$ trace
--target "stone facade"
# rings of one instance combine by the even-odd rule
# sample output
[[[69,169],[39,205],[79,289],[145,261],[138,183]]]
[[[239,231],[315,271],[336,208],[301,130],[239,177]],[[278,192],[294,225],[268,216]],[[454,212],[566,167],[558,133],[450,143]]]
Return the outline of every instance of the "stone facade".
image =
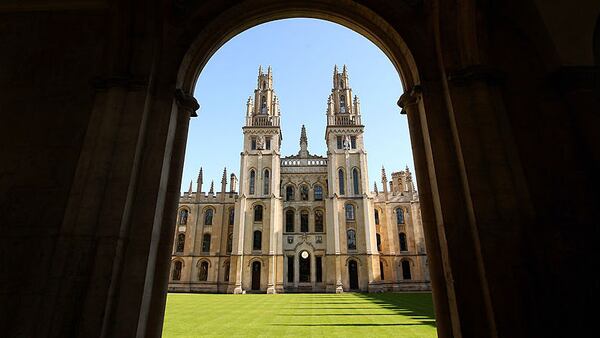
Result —
[[[332,93],[327,100],[327,125],[326,129],[327,157],[310,154],[305,129],[302,125],[299,153],[282,158],[280,152],[281,139],[279,102],[274,92],[271,68],[265,74],[260,68],[254,98],[248,98],[244,134],[244,147],[241,157],[239,192],[235,173],[229,176],[229,190],[227,171],[223,172],[220,192],[215,192],[212,182],[208,193],[202,192],[203,177],[201,168],[196,191],[191,188],[180,198],[174,241],[169,290],[176,292],[219,292],[240,293],[246,291],[274,293],[287,292],[316,292],[429,290],[430,286],[418,195],[414,187],[409,169],[392,173],[389,183],[383,167],[381,178],[383,192],[369,190],[367,154],[364,148],[359,99],[352,94],[345,65],[341,72],[334,68]]]

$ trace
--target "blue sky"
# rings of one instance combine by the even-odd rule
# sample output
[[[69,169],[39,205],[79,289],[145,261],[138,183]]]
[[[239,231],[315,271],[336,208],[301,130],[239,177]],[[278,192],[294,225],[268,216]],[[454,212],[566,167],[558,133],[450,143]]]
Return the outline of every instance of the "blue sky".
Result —
[[[413,162],[406,116],[401,114],[396,102],[403,91],[398,73],[389,60],[378,47],[361,35],[338,24],[316,19],[285,19],[271,22],[254,27],[239,34],[225,44],[214,54],[200,74],[194,94],[201,106],[197,118],[193,118],[190,125],[181,190],[187,191],[190,181],[194,180],[194,191],[199,168],[204,167],[204,191],[208,191],[211,180],[215,180],[215,190],[219,191],[223,167],[239,176],[240,157],[243,141],[242,129],[247,99],[256,88],[258,67],[272,65],[274,88],[280,100],[281,111],[282,145],[282,157],[298,153],[301,124],[306,125],[309,151],[313,154],[326,156],[324,137],[326,122],[325,114],[327,98],[331,91],[334,64],[347,66],[353,94],[359,96],[361,103],[362,122],[365,126],[365,145],[368,157],[370,188],[375,180],[381,190],[380,177],[381,165],[385,166],[389,180],[391,171],[403,170],[407,164],[414,174]]]

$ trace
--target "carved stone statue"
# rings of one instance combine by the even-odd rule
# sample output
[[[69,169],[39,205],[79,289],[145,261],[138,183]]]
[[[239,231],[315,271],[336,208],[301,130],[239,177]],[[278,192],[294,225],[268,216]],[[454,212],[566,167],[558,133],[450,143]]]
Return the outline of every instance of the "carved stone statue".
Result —
[[[345,150],[349,150],[351,147],[351,139],[349,135],[345,135],[347,136],[344,136],[343,147]]]
[[[265,140],[264,136],[260,135],[262,136],[258,136],[256,143],[256,146],[258,150],[264,150],[265,148]]]

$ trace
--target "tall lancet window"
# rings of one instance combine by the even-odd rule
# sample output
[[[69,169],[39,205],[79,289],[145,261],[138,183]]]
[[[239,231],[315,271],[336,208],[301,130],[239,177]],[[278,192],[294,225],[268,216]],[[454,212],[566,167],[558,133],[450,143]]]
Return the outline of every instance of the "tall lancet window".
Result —
[[[266,97],[264,96],[261,97],[261,102],[260,106],[261,108],[260,113],[263,114],[267,114],[267,106]]]
[[[254,194],[255,190],[255,183],[256,175],[254,170],[252,170],[250,171],[249,188],[249,194],[252,195]]]
[[[182,266],[182,262],[180,261],[176,261],[174,264],[172,276],[172,280],[177,281],[179,281],[181,278]]]
[[[397,223],[398,225],[403,224],[404,224],[404,212],[402,208],[397,208],[396,211],[396,215]]]
[[[357,168],[354,168],[352,173],[353,179],[353,186],[354,194],[357,195],[360,193],[359,188],[359,182],[360,184],[359,177],[359,173]]]
[[[205,214],[204,225],[212,225],[213,221],[213,211],[211,208],[207,208]]]
[[[345,113],[346,111],[346,100],[344,95],[340,95],[340,111],[341,113]]]
[[[270,173],[268,169],[266,169],[264,170],[263,181],[263,193],[264,195],[268,195],[269,193],[270,175]]]
[[[184,209],[182,209],[180,210],[179,219],[179,224],[181,225],[185,225],[187,224],[188,214],[189,214],[188,210]]]
[[[185,234],[181,233],[180,233],[177,238],[176,252],[178,252],[180,253],[184,251],[185,241]]]
[[[356,250],[356,234],[354,230],[353,229],[349,229],[347,232],[347,246],[348,250]]]
[[[339,191],[340,195],[345,195],[345,184],[344,173],[342,169],[339,169],[338,171]]]

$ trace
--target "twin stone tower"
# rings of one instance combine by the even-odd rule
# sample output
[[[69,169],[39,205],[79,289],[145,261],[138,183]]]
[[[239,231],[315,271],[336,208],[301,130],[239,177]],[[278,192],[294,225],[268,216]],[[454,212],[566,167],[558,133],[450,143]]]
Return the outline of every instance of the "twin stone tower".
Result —
[[[190,191],[181,196],[176,228],[169,290],[176,292],[217,292],[240,293],[247,291],[274,293],[289,292],[317,292],[426,290],[430,288],[418,198],[409,169],[392,173],[389,183],[382,168],[382,192],[369,190],[367,158],[363,140],[364,127],[361,122],[360,101],[352,93],[345,65],[341,72],[334,68],[332,91],[327,101],[327,126],[325,132],[327,157],[309,154],[305,129],[303,125],[298,155],[281,157],[280,106],[273,88],[273,76],[270,66],[265,74],[260,67],[254,97],[247,100],[244,144],[240,159],[239,192],[235,192],[237,179],[232,173],[228,192],[226,172],[223,176],[221,192],[215,194],[213,186],[207,195],[202,192],[202,178],[200,174],[197,192]]]

